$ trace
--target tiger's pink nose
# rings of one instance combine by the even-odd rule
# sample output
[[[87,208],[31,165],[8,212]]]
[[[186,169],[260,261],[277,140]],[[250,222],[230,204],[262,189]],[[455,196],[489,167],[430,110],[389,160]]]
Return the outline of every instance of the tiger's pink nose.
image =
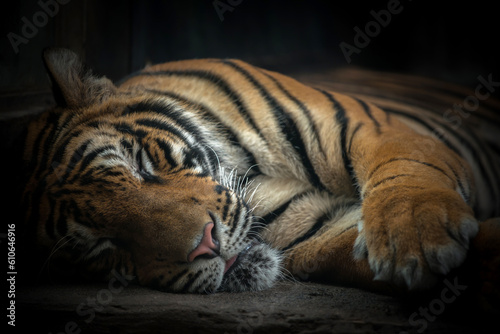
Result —
[[[212,222],[206,224],[204,228],[203,235],[202,239],[199,244],[188,256],[188,262],[192,262],[198,258],[203,258],[210,259],[219,256],[220,249],[220,245],[214,234],[214,230],[215,224]]]

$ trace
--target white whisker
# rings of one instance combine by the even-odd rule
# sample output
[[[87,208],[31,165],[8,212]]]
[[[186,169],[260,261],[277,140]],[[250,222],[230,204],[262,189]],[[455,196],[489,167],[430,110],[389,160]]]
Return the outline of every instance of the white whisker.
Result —
[[[223,184],[222,183],[222,178],[221,180],[222,174],[221,165],[219,157],[217,153],[211,146],[207,145],[205,146],[212,150],[217,160],[217,165],[219,172],[219,183]]]
[[[256,192],[257,192],[257,191],[261,184],[259,183],[255,188],[249,198],[247,202],[247,204],[251,204]],[[259,200],[259,202],[258,205],[260,202]]]
[[[37,281],[39,281],[43,271],[44,270],[46,266],[50,269],[48,265],[54,254],[71,241],[75,239],[75,237],[71,235],[67,235],[59,239],[53,247],[50,253],[45,261],[41,267],[37,278]],[[75,244],[73,247],[77,246]]]

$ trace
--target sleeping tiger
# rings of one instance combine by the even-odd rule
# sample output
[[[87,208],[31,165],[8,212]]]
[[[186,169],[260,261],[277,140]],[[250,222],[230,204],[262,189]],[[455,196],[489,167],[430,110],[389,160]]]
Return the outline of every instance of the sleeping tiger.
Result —
[[[416,290],[432,287],[438,279],[463,263],[472,240],[479,233],[479,220],[500,216],[499,146],[482,144],[473,130],[466,130],[467,142],[458,144],[434,134],[436,115],[414,114],[390,106],[396,99],[383,99],[352,89],[352,96],[304,85],[281,74],[254,67],[242,61],[211,59],[178,61],[152,66],[126,77],[117,85],[85,68],[75,53],[65,49],[51,48],[44,53],[44,61],[52,81],[57,107],[41,114],[29,126],[24,155],[30,173],[23,197],[27,226],[36,242],[43,269],[57,265],[82,277],[108,279],[117,272],[132,278],[139,284],[164,291],[202,293],[267,289],[288,272],[297,277],[374,289],[387,285]],[[491,221],[480,228],[486,238],[497,232],[498,221]],[[499,125],[499,115],[493,114],[481,132]]]

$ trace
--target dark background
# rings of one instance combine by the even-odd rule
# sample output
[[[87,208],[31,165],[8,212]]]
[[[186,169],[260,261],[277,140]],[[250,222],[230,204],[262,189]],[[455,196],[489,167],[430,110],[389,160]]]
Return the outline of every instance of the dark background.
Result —
[[[95,72],[115,80],[147,64],[186,58],[221,57],[241,58],[259,66],[286,72],[311,69],[353,66],[417,74],[459,83],[474,88],[477,84],[477,76],[492,73],[495,79],[500,75],[499,62],[499,24],[494,2],[479,1],[461,2],[400,0],[401,13],[391,15],[391,20],[358,54],[354,53],[350,65],[346,60],[339,46],[342,41],[354,45],[355,27],[364,30],[367,23],[374,20],[370,12],[386,9],[390,1],[298,1],[214,0],[150,1],[128,0],[115,1],[81,0],[59,0],[68,3],[49,6],[54,13],[43,22],[43,8],[38,1],[20,0],[4,4],[1,12],[0,77],[0,117],[40,108],[50,103],[49,84],[41,60],[42,49],[49,46],[65,46],[78,52]],[[23,36],[24,17],[31,23],[35,23],[35,15],[42,24],[33,36],[15,52],[8,37],[10,33]],[[231,7],[220,15],[214,5]],[[41,0],[42,3],[55,3],[57,0]]]

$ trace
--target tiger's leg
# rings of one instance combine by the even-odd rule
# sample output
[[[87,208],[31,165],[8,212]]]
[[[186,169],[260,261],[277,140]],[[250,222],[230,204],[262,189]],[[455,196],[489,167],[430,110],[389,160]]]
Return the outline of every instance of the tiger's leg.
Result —
[[[374,275],[366,259],[355,259],[353,256],[353,246],[358,235],[357,226],[353,225],[352,228],[345,230],[339,230],[334,228],[326,230],[320,235],[313,239],[309,240],[285,253],[285,267],[293,276],[303,280],[310,280],[358,287],[378,292],[387,293],[393,291],[394,287],[385,282],[374,280]],[[342,220],[349,220],[353,218],[352,215],[346,215]]]
[[[474,194],[472,178],[468,166],[459,156],[434,138],[421,136],[405,130],[392,120],[383,125],[383,112],[371,106],[372,118],[377,115],[379,126],[371,127],[367,126],[352,130],[350,146],[350,158],[351,174],[357,185],[362,203],[363,218],[358,227],[359,233],[355,243],[354,258],[359,259],[366,259],[375,275],[374,279],[388,282],[396,286],[407,287],[412,290],[428,289],[436,284],[440,278],[461,265],[466,258],[470,240],[477,234],[478,226],[472,208]],[[356,116],[353,111],[352,120]]]
[[[319,191],[300,182],[263,177],[259,177],[255,180],[259,185],[259,189],[252,197],[252,202],[255,206],[254,211],[260,226],[260,236],[274,247],[283,251],[285,269],[297,279],[306,280],[323,281],[328,283],[347,284],[382,292],[388,292],[389,284],[373,280],[374,275],[366,259],[354,259],[354,243],[358,235],[358,226],[362,218],[361,204],[359,200],[341,196],[334,196],[330,193],[323,191]],[[272,197],[267,195],[273,193]]]
[[[309,280],[360,287],[373,291],[384,292],[391,292],[391,286],[385,282],[374,280],[374,275],[366,259],[355,259],[353,253],[355,241],[358,235],[358,224],[361,219],[361,208],[358,204],[349,206],[348,201],[345,207],[338,211],[336,215],[327,218],[324,223],[324,227],[317,234],[303,242],[285,251],[284,265],[293,276],[303,280]],[[341,200],[337,201],[341,203],[345,201]]]
[[[351,198],[334,196],[329,193],[318,191],[290,180],[259,179],[261,190],[254,200],[259,203],[254,209],[262,225],[261,236],[284,253],[284,266],[288,272],[298,279],[319,281],[338,284],[345,284],[385,293],[404,291],[389,283],[376,279],[365,256],[355,256],[354,254],[367,251],[359,240],[358,228],[363,225],[362,205],[359,201]],[[470,279],[471,283],[482,288],[478,295],[487,303],[499,304],[500,300],[500,243],[500,217],[480,223],[479,233],[471,242],[468,260],[462,269]],[[273,204],[264,196],[270,193],[273,188]]]

